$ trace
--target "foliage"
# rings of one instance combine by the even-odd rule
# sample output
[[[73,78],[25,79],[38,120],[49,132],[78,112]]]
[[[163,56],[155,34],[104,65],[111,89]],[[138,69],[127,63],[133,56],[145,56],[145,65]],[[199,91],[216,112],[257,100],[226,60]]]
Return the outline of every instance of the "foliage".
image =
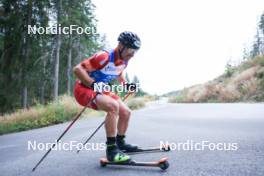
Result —
[[[137,97],[139,98],[134,98],[129,100],[127,103],[128,107],[133,110],[143,108],[141,107],[145,107],[145,102],[144,98],[141,98]]]
[[[62,0],[40,0],[36,1],[30,0],[0,0],[0,114],[6,112],[10,112],[18,108],[22,108],[23,100],[26,100],[26,106],[29,107],[37,103],[46,103],[53,99],[53,94],[52,89],[54,86],[54,57],[56,54],[56,34],[27,34],[27,25],[35,25],[38,27],[46,27],[57,24],[57,13],[58,3]],[[72,52],[71,59],[71,65],[75,65],[85,58],[91,55],[96,51],[103,46],[103,42],[98,34],[78,34],[74,33],[71,35],[61,35],[61,46],[59,54],[60,59],[59,66],[59,95],[63,94],[67,92],[66,82],[69,80],[72,89],[75,80],[67,77],[67,64],[70,48]],[[59,24],[63,27],[73,24],[84,28],[88,27],[96,29],[97,20],[95,19],[94,12],[95,7],[90,0],[81,0],[77,1],[63,0],[62,4]]]

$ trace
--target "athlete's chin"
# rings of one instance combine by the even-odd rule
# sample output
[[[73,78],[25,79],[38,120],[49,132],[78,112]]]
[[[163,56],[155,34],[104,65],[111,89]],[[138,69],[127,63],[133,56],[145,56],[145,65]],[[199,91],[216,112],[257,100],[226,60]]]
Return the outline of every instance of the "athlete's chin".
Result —
[[[126,58],[125,56],[124,61],[128,61],[133,57],[129,56],[127,57]]]

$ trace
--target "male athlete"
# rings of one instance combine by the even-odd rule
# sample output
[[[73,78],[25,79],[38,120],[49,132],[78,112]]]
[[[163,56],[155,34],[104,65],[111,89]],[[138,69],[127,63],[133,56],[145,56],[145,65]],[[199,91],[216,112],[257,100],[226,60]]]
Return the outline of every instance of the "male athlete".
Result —
[[[130,156],[121,151],[128,151],[132,152],[138,149],[138,147],[134,145],[128,144],[125,141],[125,135],[127,130],[131,112],[129,108],[121,101],[119,97],[112,92],[106,92],[102,89],[94,90],[99,84],[102,88],[111,81],[117,79],[124,86],[128,87],[132,84],[126,83],[123,73],[123,71],[127,66],[129,61],[139,49],[141,45],[140,38],[135,33],[126,31],[120,34],[118,38],[118,46],[114,49],[110,51],[101,51],[89,58],[83,61],[74,67],[73,71],[78,79],[76,82],[74,89],[74,96],[79,104],[97,110],[102,110],[106,112],[105,127],[107,140],[106,143],[107,147],[106,154],[108,160],[114,162],[127,162],[131,160]]]

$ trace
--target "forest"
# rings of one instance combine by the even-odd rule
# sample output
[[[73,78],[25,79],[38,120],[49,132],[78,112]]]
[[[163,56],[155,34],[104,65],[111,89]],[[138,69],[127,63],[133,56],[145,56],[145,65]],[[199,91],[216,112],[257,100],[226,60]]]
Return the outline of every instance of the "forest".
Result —
[[[83,59],[88,57],[104,46],[104,38],[99,35],[96,30],[97,25],[97,21],[94,14],[95,6],[90,0],[78,0],[80,1],[60,0],[1,0],[0,3],[0,95],[0,113],[11,112],[18,108],[27,108],[38,103],[43,104],[49,101],[57,99],[59,95],[66,94],[71,95],[73,86],[75,81],[72,72],[72,67]],[[38,29],[34,33],[34,29]]]

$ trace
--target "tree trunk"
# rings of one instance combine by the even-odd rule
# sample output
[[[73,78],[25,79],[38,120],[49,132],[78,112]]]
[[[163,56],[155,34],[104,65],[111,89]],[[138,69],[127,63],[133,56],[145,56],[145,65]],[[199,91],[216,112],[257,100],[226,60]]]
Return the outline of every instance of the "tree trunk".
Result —
[[[22,106],[24,109],[27,108],[28,104],[28,74],[27,70],[28,64],[30,45],[30,37],[25,30],[24,34],[25,42],[24,55],[23,53],[24,59],[22,69],[22,102]],[[27,19],[27,25],[31,25],[32,11],[32,0],[29,0],[28,2]]]
[[[60,33],[59,35],[59,30],[58,28],[56,38],[56,42],[55,44],[56,46],[54,66],[54,84],[53,95],[54,100],[57,100],[58,98],[59,75],[59,67],[60,53],[61,37]],[[61,24],[60,23],[61,9],[62,3],[61,5],[61,0],[57,0],[57,25]]]
[[[45,79],[41,81],[40,94],[40,103],[43,104],[45,103],[45,91],[46,79]],[[42,73],[44,78],[45,78],[46,72],[46,58],[44,58],[43,61],[43,68]]]
[[[78,48],[77,59],[77,63],[80,63],[82,59],[81,56],[81,43],[80,34],[78,37],[78,42],[77,40],[78,44]]]
[[[70,95],[71,93],[71,78],[72,62],[72,36],[70,33],[69,38],[69,48],[68,53],[67,68],[67,94]]]

